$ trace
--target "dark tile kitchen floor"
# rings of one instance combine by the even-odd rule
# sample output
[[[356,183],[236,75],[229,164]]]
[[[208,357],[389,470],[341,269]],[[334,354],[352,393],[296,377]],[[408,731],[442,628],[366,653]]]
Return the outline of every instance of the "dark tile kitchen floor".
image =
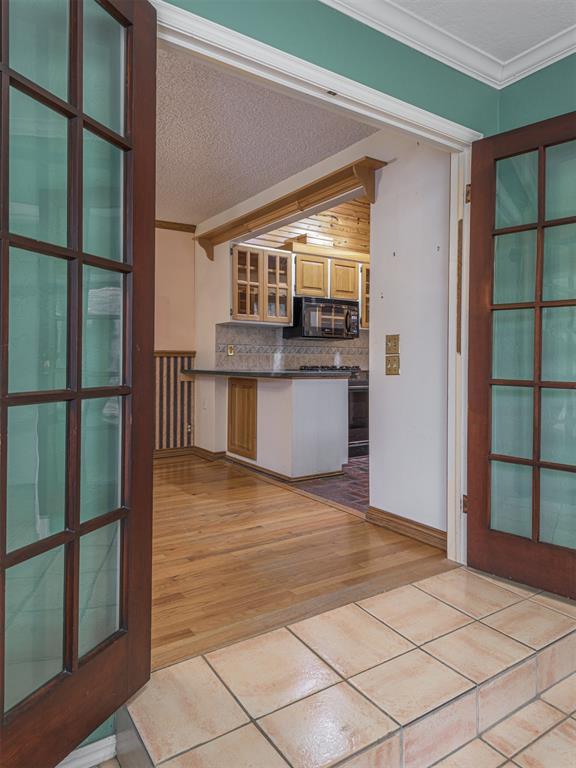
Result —
[[[364,513],[368,511],[369,501],[369,456],[364,456],[351,458],[343,468],[343,475],[302,481],[293,485],[298,488],[317,495],[321,497],[353,508]]]

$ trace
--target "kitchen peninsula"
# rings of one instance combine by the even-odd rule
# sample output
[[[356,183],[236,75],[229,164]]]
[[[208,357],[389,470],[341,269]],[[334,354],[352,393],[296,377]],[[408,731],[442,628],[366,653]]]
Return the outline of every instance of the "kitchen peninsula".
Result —
[[[181,371],[183,380],[199,377],[225,377],[227,382],[227,457],[291,481],[306,478],[340,473],[348,458],[348,371],[318,371],[284,370],[255,371],[212,369],[185,369]]]

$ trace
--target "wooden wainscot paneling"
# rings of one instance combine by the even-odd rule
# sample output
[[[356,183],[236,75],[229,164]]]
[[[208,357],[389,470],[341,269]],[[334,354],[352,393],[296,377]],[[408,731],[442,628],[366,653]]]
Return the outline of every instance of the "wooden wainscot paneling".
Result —
[[[302,296],[320,297],[323,298],[327,297],[329,292],[329,259],[319,256],[310,256],[303,254],[296,254],[296,294]]]
[[[330,260],[330,269],[331,273],[330,282],[330,294],[332,298],[350,300],[355,301],[359,301],[359,267],[356,263],[335,259]]]
[[[231,378],[228,381],[228,452],[254,460],[257,458],[257,389],[258,383],[256,379]]]
[[[221,226],[199,234],[197,240],[209,258],[213,259],[215,245],[229,241],[239,239],[275,224],[281,225],[283,221],[296,218],[298,213],[303,213],[357,190],[368,202],[373,203],[375,199],[375,185],[374,172],[387,164],[374,158],[364,157],[266,205],[256,209]]]
[[[446,551],[447,547],[447,533],[432,527],[379,509],[374,507],[370,507],[366,516],[367,521],[381,526],[437,548]]]

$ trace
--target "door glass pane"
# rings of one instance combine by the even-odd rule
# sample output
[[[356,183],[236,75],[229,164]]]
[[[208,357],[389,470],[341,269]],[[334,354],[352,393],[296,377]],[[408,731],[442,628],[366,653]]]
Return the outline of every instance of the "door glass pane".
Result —
[[[9,227],[11,232],[62,246],[67,245],[67,120],[56,112],[11,87],[10,95],[9,180]]]
[[[497,236],[495,240],[494,267],[494,303],[508,303],[531,302],[535,300],[536,235],[536,230]]]
[[[520,387],[493,386],[492,391],[492,453],[527,458],[531,458],[533,454],[533,392],[531,388]]]
[[[549,227],[544,230],[544,263],[543,286],[543,299],[547,301],[569,299],[576,299],[576,224]]]
[[[283,318],[287,317],[288,313],[287,296],[287,289],[283,288],[278,290],[279,312],[279,316]]]
[[[542,469],[540,475],[540,541],[576,549],[576,473]]]
[[[534,372],[534,311],[530,310],[500,310],[493,312],[493,378],[524,380],[532,380]]]
[[[11,551],[63,530],[65,522],[66,431],[67,427],[66,404],[62,402],[12,407],[8,411],[7,502],[7,549]]]
[[[64,597],[64,548],[60,547],[8,569],[6,573],[5,678],[5,711],[10,709],[63,670]]]
[[[65,389],[67,381],[67,261],[14,248],[10,248],[9,263],[9,390],[13,392]]]
[[[80,515],[83,522],[116,509],[121,505],[121,455],[122,399],[117,397],[82,400],[81,477]]]
[[[267,313],[269,317],[274,317],[276,314],[276,294],[274,290],[268,290],[268,296]]]
[[[541,460],[569,465],[576,465],[576,390],[562,389],[543,389],[541,403]]]
[[[118,133],[124,133],[125,29],[94,0],[84,0],[84,31],[83,50],[84,70],[84,112]]]
[[[83,224],[84,252],[119,261],[123,260],[123,200],[123,170],[124,155],[123,151],[88,131],[84,131],[83,164],[84,181],[83,186]]]
[[[257,286],[250,286],[249,295],[249,315],[259,315],[259,290]]]
[[[68,96],[68,12],[69,0],[11,0],[9,11],[9,25],[10,29],[9,44],[10,66],[21,74],[65,100]]]
[[[576,215],[576,140],[546,148],[546,220],[552,220]]]
[[[120,523],[114,523],[83,536],[80,541],[79,615],[79,654],[81,657],[119,629],[119,583],[120,561]]]
[[[531,537],[532,533],[532,467],[501,462],[492,462],[491,467],[491,529],[510,533],[524,537]]]
[[[534,151],[509,158],[496,161],[496,229],[537,222],[538,200],[538,152]]]
[[[82,387],[115,386],[121,384],[122,366],[123,298],[122,294],[123,278],[120,273],[89,266],[83,266],[83,358]]]
[[[543,319],[542,342],[542,379],[546,381],[576,381],[576,307],[562,307],[560,308],[545,308],[542,312]]]

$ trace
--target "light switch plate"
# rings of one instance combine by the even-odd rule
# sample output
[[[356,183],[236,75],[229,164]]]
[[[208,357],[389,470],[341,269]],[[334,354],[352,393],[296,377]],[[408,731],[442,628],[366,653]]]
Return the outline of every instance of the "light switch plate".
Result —
[[[386,359],[386,375],[400,375],[400,356],[395,354],[393,355],[387,355],[385,359]]]
[[[398,333],[393,335],[386,335],[386,355],[398,355],[400,352],[400,337]]]

